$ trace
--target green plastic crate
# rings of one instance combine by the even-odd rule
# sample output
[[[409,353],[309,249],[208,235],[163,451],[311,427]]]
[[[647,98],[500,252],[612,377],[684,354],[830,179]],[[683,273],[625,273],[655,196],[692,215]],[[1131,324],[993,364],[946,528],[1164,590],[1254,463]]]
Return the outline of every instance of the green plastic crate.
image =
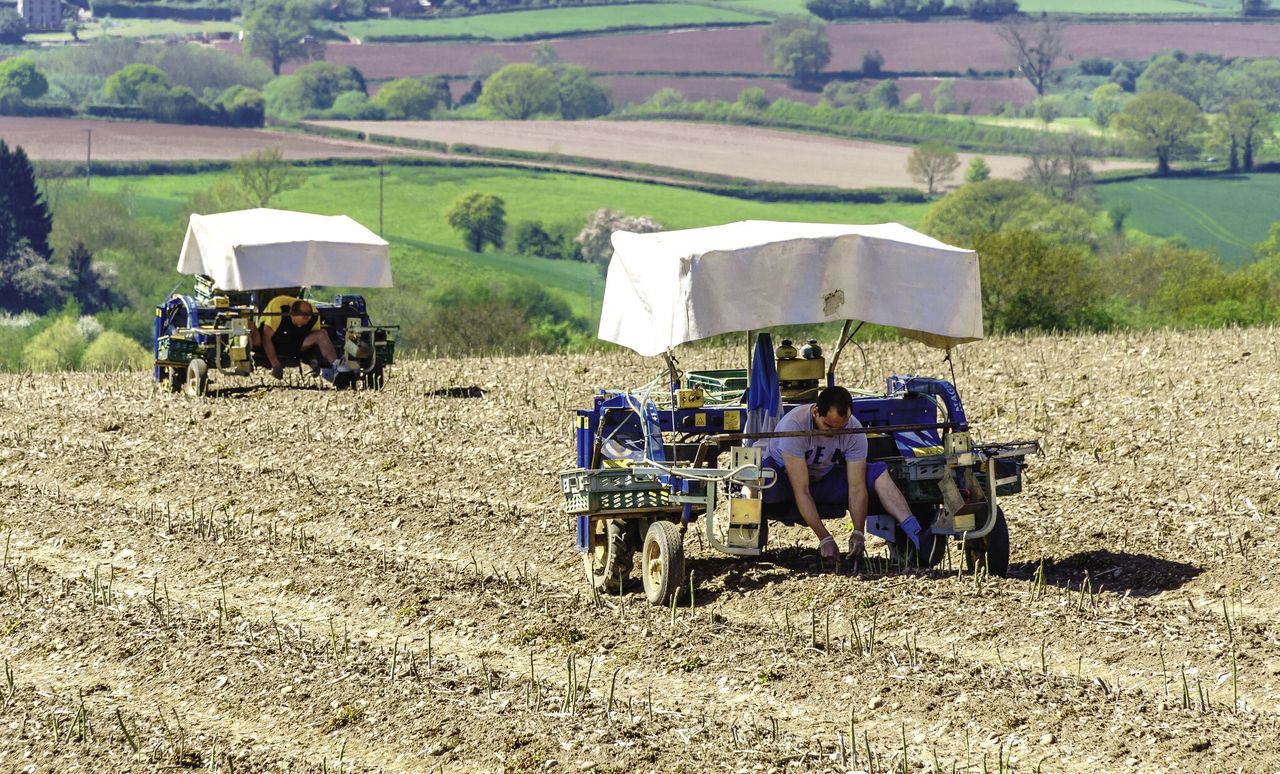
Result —
[[[163,336],[158,340],[157,355],[157,361],[188,363],[197,356],[198,344],[193,340],[169,336]]]
[[[660,510],[671,507],[670,494],[655,477],[637,477],[627,468],[595,470],[576,469],[560,473],[566,512],[596,514]]]

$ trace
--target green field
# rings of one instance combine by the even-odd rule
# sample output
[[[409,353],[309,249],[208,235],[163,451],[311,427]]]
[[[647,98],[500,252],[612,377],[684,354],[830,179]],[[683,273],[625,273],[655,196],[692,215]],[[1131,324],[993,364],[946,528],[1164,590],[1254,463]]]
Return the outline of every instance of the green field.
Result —
[[[1133,206],[1127,221],[1128,226],[1158,237],[1182,236],[1189,246],[1216,250],[1227,265],[1238,266],[1252,261],[1252,246],[1266,239],[1271,223],[1280,220],[1280,175],[1255,174],[1216,178],[1190,178],[1159,180],[1150,178],[1098,186],[1098,191],[1105,207],[1126,200]]]
[[[89,40],[105,36],[135,38],[163,38],[173,36],[185,37],[190,35],[213,34],[225,32],[236,33],[242,26],[234,22],[200,21],[187,21],[160,19],[104,19],[84,26],[78,33],[81,40]],[[69,34],[62,32],[52,33],[32,33],[25,36],[26,41],[36,43],[67,42],[73,40]]]
[[[366,40],[389,36],[413,36],[423,38],[447,38],[467,36],[486,39],[503,40],[539,35],[551,35],[573,31],[601,32],[621,28],[664,28],[767,21],[762,16],[747,9],[738,10],[700,5],[666,4],[571,7],[487,14],[441,19],[381,19],[358,21],[340,25],[340,29],[350,37]]]
[[[480,167],[387,167],[384,185],[384,236],[391,244],[397,288],[387,300],[398,308],[408,309],[432,289],[473,279],[529,278],[561,293],[578,314],[594,321],[602,285],[598,268],[577,262],[540,259],[502,253],[471,254],[444,221],[443,213],[454,200],[471,191],[491,192],[505,200],[508,224],[533,219],[549,224],[568,223],[578,229],[593,210],[604,207],[655,218],[669,228],[695,227],[748,219],[859,223],[897,221],[913,226],[922,216],[927,205],[752,202],[670,187],[565,174]],[[310,172],[303,187],[280,196],[271,206],[328,214],[344,213],[376,231],[378,224],[378,174],[371,167],[343,166]],[[164,226],[171,235],[175,261],[183,228],[179,217],[184,202],[213,183],[215,175],[168,175],[164,176],[95,178],[94,191],[131,192],[140,215]],[[169,260],[164,267],[151,267],[170,284],[178,280]]]

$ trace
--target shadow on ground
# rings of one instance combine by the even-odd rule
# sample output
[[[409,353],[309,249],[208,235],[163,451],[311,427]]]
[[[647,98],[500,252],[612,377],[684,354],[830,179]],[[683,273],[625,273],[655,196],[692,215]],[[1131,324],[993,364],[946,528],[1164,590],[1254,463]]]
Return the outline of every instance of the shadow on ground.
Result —
[[[1044,558],[1044,583],[1068,589],[1079,590],[1082,584],[1091,585],[1093,591],[1107,590],[1117,593],[1128,593],[1135,597],[1147,597],[1179,588],[1198,576],[1204,570],[1192,564],[1164,559],[1145,554],[1120,553],[1103,549],[1077,553],[1063,558]],[[1010,566],[1010,577],[1033,580],[1041,565],[1041,561],[1016,563]]]

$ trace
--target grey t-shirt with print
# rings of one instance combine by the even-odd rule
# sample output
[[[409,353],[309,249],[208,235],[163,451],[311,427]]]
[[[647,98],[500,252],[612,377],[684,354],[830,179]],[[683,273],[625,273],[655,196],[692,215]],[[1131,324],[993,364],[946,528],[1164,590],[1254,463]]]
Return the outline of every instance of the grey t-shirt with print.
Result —
[[[781,463],[785,462],[783,454],[790,454],[805,459],[808,468],[810,481],[815,481],[827,475],[836,465],[851,461],[865,460],[867,456],[867,441],[865,435],[860,433],[834,436],[799,436],[770,438],[765,456]],[[790,410],[779,421],[773,431],[780,432],[811,431],[815,429],[811,410],[815,404],[805,404]],[[859,421],[851,414],[845,428],[862,428]]]

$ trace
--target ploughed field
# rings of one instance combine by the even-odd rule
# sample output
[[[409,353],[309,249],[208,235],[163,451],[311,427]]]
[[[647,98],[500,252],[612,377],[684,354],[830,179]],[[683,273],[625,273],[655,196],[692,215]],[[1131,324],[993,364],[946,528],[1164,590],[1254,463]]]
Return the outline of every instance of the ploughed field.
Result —
[[[769,74],[775,71],[761,44],[762,27],[699,29],[568,38],[553,42],[564,62],[583,65],[594,72],[614,74]],[[996,24],[966,21],[833,24],[826,33],[833,53],[827,72],[859,72],[864,53],[878,49],[885,55],[885,70],[892,73],[965,73],[970,67],[977,71],[1010,70],[1016,67],[1007,45],[998,37]],[[1174,50],[1246,57],[1280,56],[1280,37],[1276,23],[1226,21],[1209,24],[1189,22],[1128,22],[1068,24],[1064,31],[1064,56],[1079,59],[1091,56],[1139,59]],[[535,42],[518,43],[328,44],[326,60],[356,67],[366,78],[381,79],[431,74],[467,75],[481,57],[496,56],[508,62],[529,62]],[[238,51],[241,44],[228,41],[217,46]],[[294,69],[304,63],[294,63],[285,69]]]
[[[919,187],[906,170],[912,147],[733,125],[651,121],[446,121],[317,121],[311,123],[367,133],[441,142],[573,156],[610,161],[623,161],[768,182],[848,188],[889,187]],[[994,177],[1020,177],[1028,162],[1024,157],[983,155]],[[1097,170],[1148,168],[1149,162],[1109,161],[1095,163]],[[958,154],[963,167],[975,154]]]
[[[956,375],[980,440],[1041,439],[1023,494],[1006,501],[1014,552],[1010,579],[968,576],[954,549],[938,569],[862,573],[818,564],[815,541],[798,528],[777,528],[764,558],[743,561],[714,554],[695,533],[685,538],[695,591],[669,610],[648,607],[634,579],[623,597],[592,598],[561,507],[556,471],[572,463],[572,411],[601,387],[638,386],[657,374],[659,363],[623,353],[414,362],[395,367],[383,392],[342,393],[241,383],[246,389],[197,401],[154,388],[145,374],[0,375],[0,769],[149,771],[174,765],[222,770],[887,771],[927,771],[1261,771],[1279,768],[1280,600],[1273,580],[1280,555],[1276,329],[994,339],[957,349]],[[912,343],[873,343],[845,356],[844,382],[874,388],[891,369],[946,375],[940,353]],[[743,346],[684,352],[685,367],[736,366]],[[484,400],[433,396],[434,389],[475,384],[489,390]]]

